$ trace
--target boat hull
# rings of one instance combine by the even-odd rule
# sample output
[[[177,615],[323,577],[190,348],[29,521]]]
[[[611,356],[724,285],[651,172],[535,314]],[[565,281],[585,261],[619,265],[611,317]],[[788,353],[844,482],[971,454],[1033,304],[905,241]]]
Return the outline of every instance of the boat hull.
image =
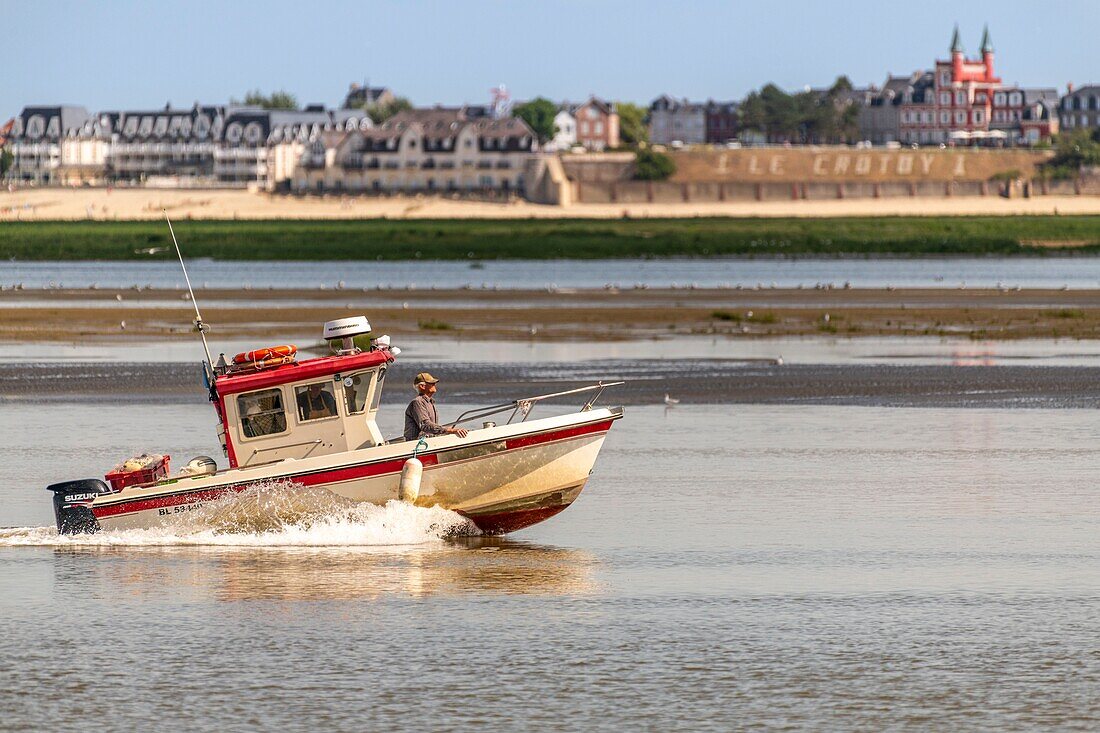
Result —
[[[425,467],[415,505],[438,506],[466,516],[484,533],[501,534],[521,529],[554,516],[572,504],[584,488],[611,424],[623,414],[621,408],[603,408],[571,415],[471,431],[465,440],[448,435],[428,439],[428,448],[416,454]],[[289,482],[293,486],[320,487],[351,501],[382,504],[398,498],[401,470],[414,451],[415,441],[306,460],[290,461],[227,471],[208,477],[175,480],[148,487],[135,487],[97,497],[86,504],[100,529],[152,528],[176,523],[228,495],[270,482]]]

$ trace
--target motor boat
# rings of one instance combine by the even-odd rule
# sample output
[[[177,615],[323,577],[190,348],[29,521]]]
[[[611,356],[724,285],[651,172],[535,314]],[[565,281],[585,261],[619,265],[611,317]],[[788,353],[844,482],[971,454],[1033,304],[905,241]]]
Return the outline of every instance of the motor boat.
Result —
[[[449,425],[468,427],[466,438],[451,434],[412,439],[385,439],[376,421],[387,371],[401,351],[385,336],[373,337],[367,318],[360,316],[327,322],[322,333],[332,352],[301,360],[294,346],[267,347],[210,362],[209,347],[203,364],[204,382],[218,419],[218,435],[228,466],[220,469],[210,457],[198,457],[172,475],[168,455],[143,455],[125,461],[101,478],[50,484],[58,531],[65,534],[163,526],[250,488],[276,481],[294,487],[322,488],[349,501],[381,504],[400,499],[422,507],[438,506],[464,515],[486,534],[512,532],[552,517],[572,504],[585,486],[610,427],[623,416],[623,408],[595,405],[605,388],[621,383],[589,385],[556,393],[522,398],[465,412]],[[538,403],[572,394],[587,397],[577,412],[530,420]],[[206,344],[201,315],[195,322]]]

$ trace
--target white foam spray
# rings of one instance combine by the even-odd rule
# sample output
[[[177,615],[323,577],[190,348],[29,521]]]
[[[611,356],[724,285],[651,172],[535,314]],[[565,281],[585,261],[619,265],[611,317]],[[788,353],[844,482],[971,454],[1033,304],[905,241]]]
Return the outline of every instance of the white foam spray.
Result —
[[[352,502],[323,489],[306,487],[283,481],[261,483],[211,502],[200,510],[182,515],[175,522],[150,529],[106,530],[93,534],[59,535],[55,527],[31,527],[0,529],[0,546],[238,546],[242,547],[325,546],[376,546],[415,545],[441,542],[448,537],[479,534],[476,527],[466,518],[454,512],[437,507],[422,508],[394,500],[383,506]]]

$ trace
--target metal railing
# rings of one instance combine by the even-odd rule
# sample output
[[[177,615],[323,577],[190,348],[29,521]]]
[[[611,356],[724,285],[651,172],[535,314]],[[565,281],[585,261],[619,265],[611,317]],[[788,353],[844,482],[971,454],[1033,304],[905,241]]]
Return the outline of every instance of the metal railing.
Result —
[[[524,422],[538,403],[553,398],[593,391],[597,393],[581,407],[581,412],[589,411],[606,388],[626,384],[622,381],[606,383],[601,381],[597,384],[570,390],[514,400],[510,402],[469,410],[447,425],[453,427],[463,423],[480,419],[512,410],[506,424],[511,424],[517,416],[522,416],[519,422]]]

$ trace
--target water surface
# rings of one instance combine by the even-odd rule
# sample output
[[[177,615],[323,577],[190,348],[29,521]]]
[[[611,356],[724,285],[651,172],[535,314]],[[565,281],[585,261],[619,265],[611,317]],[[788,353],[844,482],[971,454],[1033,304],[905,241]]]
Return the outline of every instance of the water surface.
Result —
[[[1100,509],[1096,486],[1100,422],[1093,411],[686,405],[632,408],[614,428],[588,487],[576,504],[557,518],[503,540],[422,536],[430,516],[383,507],[363,522],[354,545],[325,546],[323,528],[304,546],[293,530],[186,545],[186,532],[59,543],[44,529],[5,530],[0,539],[0,707],[6,727],[26,728],[363,730],[485,726],[547,730],[908,729],[1095,729],[1100,722]],[[135,451],[158,448],[179,461],[199,452],[218,456],[207,405],[150,405],[144,410],[74,401],[63,404],[0,403],[0,525],[43,526],[51,521],[44,484],[62,478],[96,474]]]
[[[333,288],[342,282],[347,289],[420,287],[459,288],[463,286],[537,289],[555,285],[559,287],[592,288],[611,283],[626,287],[638,284],[660,287],[695,285],[701,287],[775,285],[781,288],[849,283],[854,287],[955,287],[963,283],[970,287],[1007,287],[1100,289],[1100,256],[1012,258],[782,259],[690,258],[583,260],[421,261],[227,262],[204,259],[188,260],[189,273],[195,288]],[[95,262],[0,262],[0,285],[39,288],[46,286],[124,288],[136,285],[163,288],[184,288],[177,261]]]

